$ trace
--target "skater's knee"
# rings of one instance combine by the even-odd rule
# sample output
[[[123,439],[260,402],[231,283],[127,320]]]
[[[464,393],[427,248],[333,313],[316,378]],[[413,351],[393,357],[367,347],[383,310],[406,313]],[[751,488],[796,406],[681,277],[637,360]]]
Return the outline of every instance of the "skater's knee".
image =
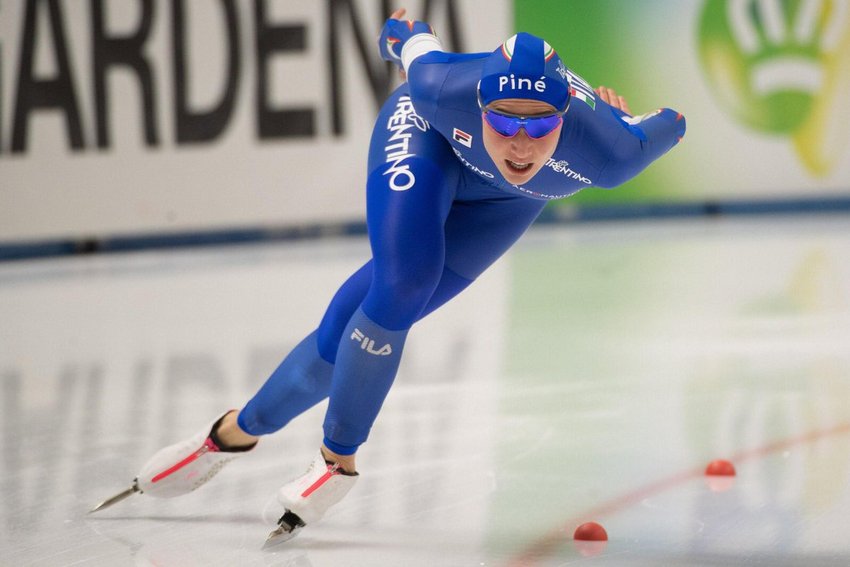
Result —
[[[426,273],[421,277],[391,277],[385,278],[368,293],[363,304],[364,311],[372,320],[388,329],[400,330],[409,328],[418,318],[420,314],[430,300],[439,282],[439,277],[432,277]]]

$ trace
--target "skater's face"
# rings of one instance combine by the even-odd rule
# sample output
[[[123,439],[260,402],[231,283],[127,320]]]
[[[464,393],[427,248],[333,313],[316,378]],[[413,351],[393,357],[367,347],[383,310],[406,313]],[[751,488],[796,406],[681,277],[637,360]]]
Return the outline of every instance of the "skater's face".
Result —
[[[491,103],[482,111],[483,131],[482,137],[485,148],[499,171],[508,182],[515,185],[520,185],[527,182],[535,176],[553,154],[557,146],[562,128],[562,119],[543,120],[536,124],[522,127],[512,136],[508,135],[512,132],[503,128],[501,132],[497,130],[505,121],[505,115],[526,118],[551,117],[558,112],[554,107],[544,102],[524,99],[503,99]],[[495,111],[496,115],[487,117],[488,111]],[[548,126],[555,126],[550,131]]]

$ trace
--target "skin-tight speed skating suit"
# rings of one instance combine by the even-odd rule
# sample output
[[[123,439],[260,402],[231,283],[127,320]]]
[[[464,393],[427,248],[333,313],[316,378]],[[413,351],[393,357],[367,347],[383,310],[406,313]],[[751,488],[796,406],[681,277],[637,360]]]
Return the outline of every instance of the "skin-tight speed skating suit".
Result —
[[[589,186],[614,187],[632,178],[673,147],[685,133],[685,120],[676,111],[665,109],[633,118],[601,101],[586,82],[567,69],[571,98],[555,153],[530,181],[522,186],[511,185],[500,174],[482,143],[482,121],[476,87],[485,58],[491,54],[456,54],[433,51],[416,59],[408,71],[408,79],[383,104],[374,126],[368,159],[367,220],[372,258],[343,284],[332,300],[318,328],[296,346],[239,414],[240,428],[258,436],[278,430],[295,417],[330,395],[324,426],[324,444],[339,455],[353,454],[366,439],[395,377],[410,326],[465,289],[527,230],[549,200],[566,197]]]

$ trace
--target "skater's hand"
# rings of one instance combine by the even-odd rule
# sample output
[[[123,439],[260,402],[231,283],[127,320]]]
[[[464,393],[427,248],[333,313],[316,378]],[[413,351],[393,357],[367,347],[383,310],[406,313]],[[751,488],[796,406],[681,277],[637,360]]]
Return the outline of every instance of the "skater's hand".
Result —
[[[395,19],[400,20],[406,13],[406,8],[400,8],[395,11],[388,17],[391,19]],[[406,73],[403,69],[399,69],[399,75],[402,82],[406,82]]]
[[[401,71],[402,78],[406,79],[401,60],[401,54],[405,43],[414,36],[421,34],[435,35],[430,25],[422,21],[406,20],[399,20],[407,12],[403,7],[392,13],[390,17],[385,23],[378,41],[381,55],[384,60],[389,61],[397,65]]]
[[[600,86],[595,89],[596,94],[605,102],[613,107],[618,109],[631,116],[632,113],[625,98],[619,95],[611,88],[600,85]]]

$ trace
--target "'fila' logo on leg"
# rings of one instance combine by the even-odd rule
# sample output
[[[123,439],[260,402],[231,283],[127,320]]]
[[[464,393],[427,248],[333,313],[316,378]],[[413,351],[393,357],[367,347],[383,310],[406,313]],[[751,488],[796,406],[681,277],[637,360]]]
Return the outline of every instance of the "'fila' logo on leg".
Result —
[[[375,341],[366,336],[363,332],[356,328],[355,329],[350,338],[355,341],[360,343],[360,348],[371,354],[379,356],[386,356],[392,354],[392,349],[390,344],[386,344],[376,350],[375,347]]]

